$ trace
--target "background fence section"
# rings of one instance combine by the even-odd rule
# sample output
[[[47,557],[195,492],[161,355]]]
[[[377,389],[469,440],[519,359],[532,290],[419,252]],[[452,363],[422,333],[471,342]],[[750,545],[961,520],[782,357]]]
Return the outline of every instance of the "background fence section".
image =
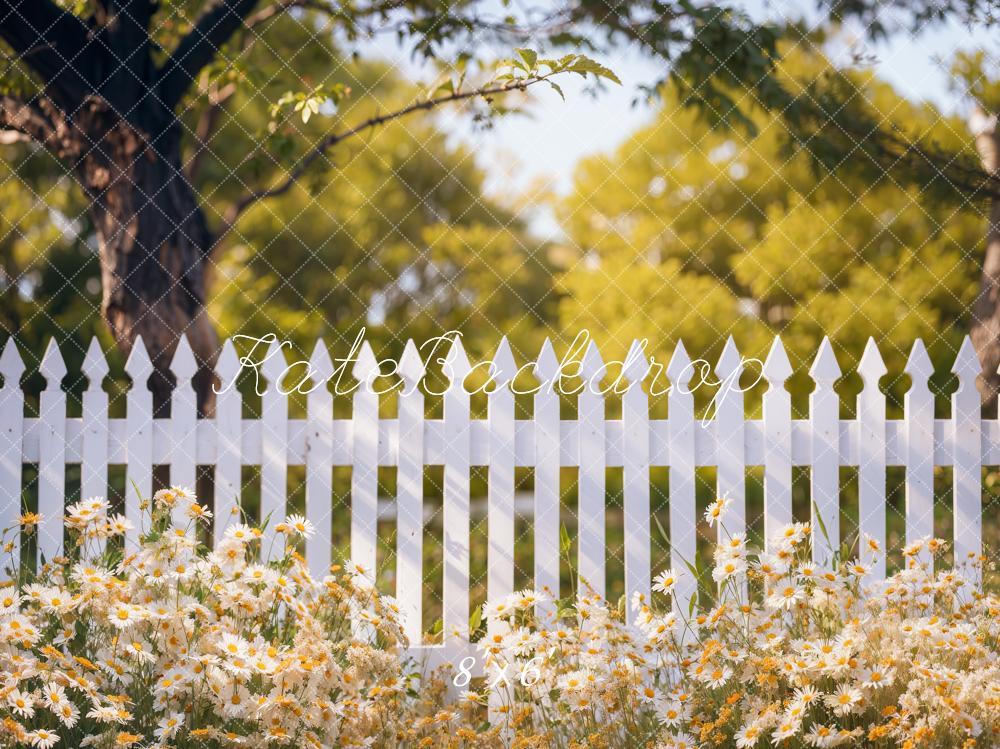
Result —
[[[747,419],[739,378],[745,364],[731,338],[713,372],[723,385],[704,418],[694,410],[695,368],[681,343],[664,369],[673,387],[666,396],[668,419],[652,418],[649,399],[641,384],[649,372],[644,350],[634,343],[621,376],[631,386],[621,399],[621,419],[607,419],[605,395],[588,388],[576,395],[576,418],[562,418],[560,396],[550,386],[559,376],[559,361],[547,340],[531,369],[544,386],[531,396],[532,419],[516,419],[515,396],[505,384],[487,395],[487,419],[471,418],[469,393],[459,384],[472,368],[457,338],[448,357],[453,382],[443,396],[443,417],[427,418],[420,384],[426,369],[416,345],[408,343],[396,371],[405,386],[392,419],[380,415],[380,396],[365,386],[353,392],[351,418],[334,418],[333,395],[321,386],[306,395],[305,418],[289,418],[289,398],[279,387],[286,366],[279,350],[260,366],[265,386],[259,418],[246,418],[235,381],[244,363],[227,340],[216,367],[221,386],[213,418],[198,419],[191,381],[197,366],[186,340],[178,347],[172,368],[177,379],[169,418],[154,418],[151,392],[144,386],[153,369],[140,341],[124,367],[132,380],[124,418],[109,418],[108,394],[101,387],[109,368],[97,341],[92,342],[81,369],[88,381],[79,417],[69,417],[61,383],[67,372],[58,347],[51,341],[38,368],[45,381],[36,417],[27,417],[20,381],[26,366],[11,340],[0,357],[0,528],[18,525],[27,465],[37,465],[38,557],[51,558],[62,549],[67,466],[79,465],[81,495],[106,495],[110,466],[120,466],[145,497],[153,491],[153,466],[168,466],[170,483],[194,485],[198,466],[211,467],[216,539],[241,501],[243,467],[260,467],[260,517],[270,517],[271,528],[286,515],[288,466],[305,466],[305,513],[318,530],[305,544],[305,555],[314,572],[323,573],[332,560],[331,523],[339,512],[349,512],[350,555],[370,570],[376,567],[379,517],[395,520],[395,587],[411,642],[422,643],[426,583],[424,470],[428,466],[443,466],[441,567],[442,633],[439,644],[419,646],[432,658],[454,661],[470,651],[470,467],[486,466],[487,595],[491,599],[513,592],[515,581],[515,517],[532,516],[534,549],[528,575],[537,587],[559,590],[562,551],[560,471],[568,466],[578,471],[575,579],[604,593],[606,560],[605,485],[608,469],[622,469],[624,593],[649,592],[651,575],[651,468],[668,468],[669,560],[681,572],[696,559],[699,522],[695,474],[704,466],[716,466],[716,491],[735,500],[726,531],[741,532],[746,526],[746,467],[763,466],[764,536],[793,519],[793,471],[806,466],[812,519],[823,521],[814,551],[818,563],[827,563],[843,538],[841,470],[846,465],[857,470],[857,528],[886,547],[886,467],[905,467],[905,540],[911,541],[934,533],[935,467],[951,467],[952,528],[957,559],[980,554],[983,547],[983,466],[1000,463],[1000,421],[981,418],[975,382],[980,363],[967,339],[952,367],[960,385],[951,398],[951,418],[936,418],[928,380],[933,373],[924,343],[915,341],[904,372],[912,379],[901,419],[888,419],[879,380],[887,372],[876,344],[870,340],[857,370],[865,383],[854,405],[855,418],[842,420],[834,383],[843,375],[828,340],[824,340],[808,372],[816,386],[809,398],[809,419],[794,419],[785,381],[794,373],[780,339],[775,339],[762,368],[762,419]],[[350,509],[336,509],[331,499],[334,466],[350,466]],[[518,368],[505,339],[492,360],[492,374],[498,383],[513,377]],[[365,343],[353,367],[354,378],[369,385],[380,372],[374,354]],[[314,378],[328,379],[335,370],[326,346],[319,340],[309,361]],[[583,376],[599,379],[606,366],[592,343],[578,365]],[[379,468],[396,469],[395,497],[379,499]],[[526,505],[513,480],[519,467],[533,470],[533,485]],[[130,490],[124,499],[126,516],[138,527],[139,498]],[[682,600],[697,592],[697,581],[688,574],[679,585]],[[878,556],[872,575],[885,575],[885,555]]]

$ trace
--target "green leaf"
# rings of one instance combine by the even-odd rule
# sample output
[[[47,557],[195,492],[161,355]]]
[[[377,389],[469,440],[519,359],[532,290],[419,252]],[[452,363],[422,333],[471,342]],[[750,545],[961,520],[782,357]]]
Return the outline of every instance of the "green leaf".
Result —
[[[564,102],[566,98],[560,86],[550,80],[545,81],[548,83],[550,87],[558,93]]]
[[[432,98],[440,92],[451,94],[455,92],[455,85],[450,72],[445,72],[427,89],[427,98]]]
[[[668,547],[670,546],[670,540],[669,536],[663,527],[658,517],[657,517],[655,513],[652,516],[657,528],[661,538]]]
[[[482,622],[482,606],[476,606],[470,616],[469,623],[469,627],[470,635],[478,631]]]
[[[564,69],[570,72],[575,72],[583,76],[589,73],[594,75],[599,78],[603,78],[611,81],[617,84],[621,85],[621,81],[613,71],[600,63],[584,55],[577,55],[573,60],[566,63]]]
[[[531,49],[518,48],[516,51],[520,56],[529,70],[535,69],[538,57],[537,53]]]
[[[829,545],[830,542],[829,535],[821,514],[815,501],[813,501],[812,504],[815,516],[819,525],[823,537]]]

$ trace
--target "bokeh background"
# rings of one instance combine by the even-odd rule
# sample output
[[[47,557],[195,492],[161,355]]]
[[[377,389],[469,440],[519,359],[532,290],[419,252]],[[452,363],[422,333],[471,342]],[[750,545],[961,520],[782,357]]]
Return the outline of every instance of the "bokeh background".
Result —
[[[380,358],[400,356],[404,343],[459,330],[472,360],[488,358],[506,335],[520,364],[534,359],[546,337],[561,355],[581,330],[588,330],[607,359],[623,359],[632,338],[648,338],[649,352],[664,364],[680,339],[692,356],[715,362],[730,335],[745,356],[763,359],[775,335],[781,335],[797,373],[788,382],[796,417],[806,417],[812,383],[806,372],[824,335],[830,337],[845,375],[838,383],[844,418],[851,418],[860,380],[853,370],[870,335],[878,342],[890,372],[883,380],[891,418],[899,418],[909,380],[901,371],[914,338],[923,338],[932,357],[938,417],[946,417],[957,382],[949,372],[979,290],[990,198],[897,155],[898,171],[866,157],[865,124],[965,162],[979,163],[969,115],[1000,106],[1000,78],[993,20],[970,10],[977,4],[928,4],[926,15],[887,2],[876,18],[859,2],[858,12],[780,3],[739,5],[754,22],[773,24],[778,39],[776,78],[794,93],[838,91],[856,126],[826,150],[806,148],[785,107],[766,106],[731,82],[722,88],[739,106],[740,118],[725,120],[712,107],[692,106],[692,91],[672,82],[663,60],[632,44],[611,45],[600,58],[623,83],[574,78],[564,84],[565,99],[549,89],[486,113],[458,105],[395,121],[331,152],[327,163],[280,197],[249,209],[211,262],[206,309],[220,336],[273,334],[294,344],[288,360],[307,358],[321,336],[334,356],[345,355],[362,327]],[[198,190],[212,222],[248,185],[274,182],[331,123],[355,121],[411,102],[444,67],[393,37],[329,30],[305,11],[277,19],[268,27],[268,40],[229,57],[205,88],[246,81],[219,109],[197,158]],[[123,359],[101,317],[101,269],[88,200],[59,161],[34,144],[4,138],[0,148],[0,339],[13,336],[29,368],[24,381],[31,416],[44,381],[35,371],[48,338],[55,338],[67,358],[71,415],[79,415],[80,363],[93,335],[109,353],[112,416],[125,415]],[[427,628],[434,630],[441,585],[441,470],[427,468]],[[275,105],[288,91],[335,85],[350,89],[306,121],[294,116],[275,129]],[[621,471],[608,471],[609,591],[614,598],[622,591]],[[474,469],[473,600],[484,597],[486,553],[485,468]],[[652,471],[654,567],[668,563],[667,469]],[[393,589],[395,472],[384,469],[381,586]],[[338,555],[348,554],[350,469],[335,468],[333,533]],[[903,526],[903,469],[888,470],[890,565],[898,565]],[[984,469],[985,542],[999,543],[1000,476],[991,466]],[[564,470],[565,579],[575,554],[576,471]],[[756,539],[762,531],[762,468],[748,468],[748,520]],[[856,471],[843,469],[845,544],[856,541]],[[529,585],[532,564],[530,516],[518,519],[518,585]],[[938,534],[950,536],[950,470],[937,470]],[[795,517],[809,517],[808,471],[796,469]],[[304,506],[304,470],[289,468],[291,510]],[[243,499],[249,514],[256,513],[259,476],[247,467]],[[714,498],[714,470],[699,471],[699,509]],[[108,485],[119,501],[128,483],[123,469],[113,468]],[[260,412],[248,377],[241,383],[248,417]],[[747,391],[748,414],[759,418],[762,383]],[[184,122],[191,133],[203,126],[204,108],[192,107]],[[22,502],[27,510],[36,502],[32,470],[27,471]],[[518,495],[530,499],[532,471],[518,469]],[[304,398],[292,395],[291,417],[304,417]],[[350,415],[350,398],[336,398],[337,417]],[[708,408],[714,389],[697,391],[699,409]],[[531,417],[531,398],[518,398],[519,417]],[[78,477],[69,472],[68,502],[79,492]],[[666,417],[665,398],[653,399],[654,415]],[[428,415],[440,415],[440,399],[428,397]],[[485,415],[485,396],[475,396],[475,415]],[[565,399],[563,417],[573,416],[574,403]],[[612,396],[609,418],[621,407]],[[382,412],[395,414],[391,396]]]

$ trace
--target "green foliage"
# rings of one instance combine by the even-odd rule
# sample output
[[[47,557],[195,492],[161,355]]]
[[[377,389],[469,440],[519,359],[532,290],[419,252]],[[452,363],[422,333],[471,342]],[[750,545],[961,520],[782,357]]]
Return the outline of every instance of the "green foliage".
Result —
[[[567,337],[580,328],[589,328],[607,356],[623,357],[632,339],[649,337],[659,362],[665,363],[679,338],[691,354],[715,361],[727,336],[734,335],[744,355],[764,358],[774,334],[780,333],[798,370],[807,368],[823,335],[830,335],[845,372],[857,361],[870,334],[879,341],[891,371],[900,373],[914,337],[925,338],[940,373],[935,382],[943,387],[977,284],[977,248],[982,244],[983,221],[977,205],[941,203],[933,190],[900,186],[884,174],[874,181],[866,173],[818,172],[807,153],[789,151],[781,116],[754,112],[750,131],[718,131],[681,105],[678,93],[666,93],[663,109],[653,124],[637,132],[614,153],[586,160],[578,169],[573,192],[557,206],[569,239],[563,253],[559,322]],[[913,132],[959,150],[964,124],[929,107],[907,102],[876,78],[849,73],[873,111],[889,114]],[[823,59],[798,53],[787,57],[782,70],[798,78],[816,78],[830,70]],[[890,382],[890,393],[898,398],[907,386],[899,376]],[[792,380],[791,389],[803,395],[807,382]],[[844,394],[853,393],[858,382],[852,377]]]
[[[483,177],[469,151],[447,144],[445,136],[423,120],[391,123],[340,149],[309,173],[306,179],[281,198],[257,206],[241,220],[228,248],[218,257],[209,309],[224,335],[278,333],[309,351],[316,336],[322,335],[331,346],[348,346],[362,325],[385,355],[400,355],[406,336],[423,340],[455,327],[467,332],[466,344],[477,354],[489,354],[502,332],[512,331],[515,343],[532,347],[540,343],[544,319],[551,319],[551,270],[541,244],[529,235],[510,207],[483,195]],[[331,114],[304,120],[295,114],[274,120],[260,97],[241,99],[231,107],[235,115],[223,125],[201,170],[220,206],[245,183],[277,181],[286,165],[295,163],[322,132],[340,121],[355,121],[385,110],[412,100],[417,90],[381,64],[336,64],[350,90],[369,92],[368,101],[347,94]],[[311,65],[300,64],[303,75],[318,80],[332,63],[318,50],[305,54]],[[247,157],[242,151],[239,133],[259,131],[271,146]]]
[[[821,0],[818,4],[821,9],[827,11],[833,20],[842,21],[851,19],[859,21],[866,34],[874,39],[883,39],[900,30],[906,30],[918,33],[934,25],[951,22],[973,23],[996,22],[996,5],[989,0]]]
[[[290,108],[292,112],[300,114],[303,124],[307,124],[312,115],[319,113],[322,106],[329,103],[335,106],[350,93],[350,88],[339,82],[328,86],[319,86],[314,88],[309,92],[297,92],[289,91],[281,96],[271,109],[271,119],[276,120],[282,112]],[[272,122],[270,127],[277,127],[276,123]]]
[[[986,112],[1000,112],[1000,83],[993,74],[992,66],[984,50],[973,51],[959,51],[952,61],[950,72],[952,76],[952,88],[958,93],[977,102]]]

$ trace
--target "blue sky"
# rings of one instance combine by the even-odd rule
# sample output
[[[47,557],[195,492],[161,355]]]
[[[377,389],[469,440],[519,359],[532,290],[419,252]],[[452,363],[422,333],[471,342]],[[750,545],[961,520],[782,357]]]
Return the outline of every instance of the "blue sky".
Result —
[[[560,83],[566,94],[566,102],[553,92],[539,90],[527,116],[502,118],[491,131],[477,132],[460,110],[441,111],[437,116],[438,125],[469,146],[487,175],[487,191],[501,198],[569,191],[575,166],[585,156],[611,150],[654,115],[653,108],[644,104],[633,106],[637,85],[657,79],[662,64],[625,48],[600,59],[621,77],[623,86],[611,86],[596,97],[587,95],[583,81],[574,75]],[[949,88],[948,66],[956,51],[980,47],[995,55],[998,48],[985,32],[962,27],[956,23],[914,35],[898,34],[889,42],[875,45],[866,42],[860,28],[846,28],[827,50],[834,59],[848,59],[852,51],[861,48],[874,70],[908,98],[930,100],[948,112],[963,112],[969,103]],[[758,1],[741,4],[754,18],[802,17],[803,5],[789,0],[766,3]],[[394,61],[414,79],[432,80],[436,75],[416,65],[405,52],[385,42],[378,44],[378,52]],[[557,237],[560,232],[549,211],[541,205],[530,217],[533,227],[541,234]]]

